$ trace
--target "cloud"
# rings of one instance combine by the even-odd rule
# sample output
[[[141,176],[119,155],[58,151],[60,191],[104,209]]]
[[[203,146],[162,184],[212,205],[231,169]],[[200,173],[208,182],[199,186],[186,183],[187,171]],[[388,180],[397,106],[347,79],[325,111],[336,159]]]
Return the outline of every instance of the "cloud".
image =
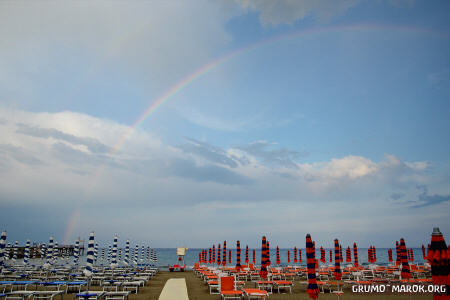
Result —
[[[58,130],[50,128],[51,129],[37,127],[33,126],[29,126],[25,124],[18,124],[18,128],[17,132],[23,134],[35,137],[46,138],[52,138],[58,140],[62,140],[73,144],[86,146],[91,152],[96,153],[105,153],[109,151],[108,147],[97,140],[92,138],[86,137],[79,137],[69,134],[67,134]]]
[[[346,0],[342,1],[322,0],[282,0],[278,1],[264,0],[234,0],[245,9],[260,12],[260,20],[263,25],[293,24],[295,21],[304,19],[308,17],[312,17],[322,22],[328,20],[337,15],[341,14],[360,3],[360,0]]]
[[[354,232],[356,227],[363,226],[366,233],[375,230],[364,226],[385,220],[391,222],[395,215],[406,221],[419,217],[431,209],[439,208],[449,202],[447,180],[437,181],[429,162],[409,162],[388,154],[382,161],[374,161],[366,157],[353,155],[329,159],[319,162],[309,162],[297,151],[277,146],[264,140],[239,147],[221,147],[188,137],[182,145],[172,146],[140,128],[131,135],[127,135],[131,128],[113,121],[73,112],[41,113],[0,109],[0,119],[6,120],[0,126],[0,135],[6,143],[0,145],[0,204],[6,215],[25,208],[25,215],[42,214],[32,203],[38,203],[40,208],[56,207],[59,213],[66,212],[67,216],[58,219],[46,218],[44,228],[60,227],[71,218],[70,212],[79,208],[80,215],[72,237],[82,231],[97,230],[106,234],[111,231],[110,219],[133,219],[133,224],[124,223],[118,231],[128,231],[145,240],[138,229],[150,225],[155,226],[170,214],[177,217],[171,226],[178,227],[189,226],[190,230],[200,230],[209,223],[212,231],[218,230],[215,221],[225,218],[233,224],[248,220],[248,227],[241,232],[250,238],[250,233],[263,230],[282,236],[293,226],[300,226],[299,219],[315,224],[327,217],[328,210],[320,210],[312,217],[306,210],[317,210],[318,206],[335,207],[340,217],[323,223],[320,228],[339,226],[341,234]],[[125,134],[130,137],[114,152],[91,151],[89,147],[98,143],[109,149]],[[269,228],[264,224],[267,211],[284,217],[273,222]],[[422,225],[430,224],[439,219],[443,225],[447,224],[441,216],[435,214],[422,220]],[[88,218],[92,210],[102,209],[102,219]],[[3,221],[14,227],[19,220],[9,217]],[[161,233],[158,238],[163,246],[171,242]],[[241,229],[231,226],[228,231],[239,235]],[[364,220],[354,219],[355,214],[364,216]],[[417,198],[418,190],[420,196],[417,202],[407,202]],[[396,205],[389,199],[396,199]],[[253,214],[249,220],[248,211]],[[308,229],[316,228],[311,224]]]
[[[186,153],[189,153],[197,155],[204,158],[209,161],[220,164],[226,165],[232,168],[237,168],[238,164],[236,157],[229,156],[224,150],[206,143],[193,139],[187,137],[187,143],[181,145],[178,147]]]
[[[284,148],[271,150],[267,149],[272,145],[266,141],[257,141],[245,146],[239,147],[237,148],[261,160],[265,163],[272,165],[281,166],[291,168],[296,168],[299,166],[293,161],[297,158],[303,155],[307,154],[296,151],[292,151]]]

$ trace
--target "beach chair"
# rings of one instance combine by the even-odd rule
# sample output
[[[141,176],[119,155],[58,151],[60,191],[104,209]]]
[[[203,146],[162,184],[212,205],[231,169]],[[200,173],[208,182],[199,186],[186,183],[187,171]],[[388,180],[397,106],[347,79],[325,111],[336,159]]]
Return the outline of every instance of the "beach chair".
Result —
[[[239,290],[236,289],[235,282],[235,277],[233,276],[222,276],[220,277],[219,278],[219,289],[222,299],[242,299],[243,292]]]
[[[258,300],[262,300],[266,299],[267,296],[268,298],[268,292],[264,290],[258,289],[243,289],[243,291],[249,300],[255,299]]]
[[[105,295],[105,300],[128,300],[128,297],[130,293],[130,291],[112,291],[110,292],[106,292]]]

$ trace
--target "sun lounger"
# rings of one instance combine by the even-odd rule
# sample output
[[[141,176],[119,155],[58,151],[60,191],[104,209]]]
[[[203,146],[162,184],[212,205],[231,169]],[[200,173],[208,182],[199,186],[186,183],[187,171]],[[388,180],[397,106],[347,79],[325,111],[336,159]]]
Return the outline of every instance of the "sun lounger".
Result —
[[[8,299],[15,299],[15,300],[19,299],[20,300],[24,300],[29,297],[33,295],[33,291],[28,291],[23,290],[19,291],[13,291],[6,294],[5,300]]]
[[[33,300],[53,300],[54,298],[55,297],[59,295],[61,300],[63,300],[63,291],[34,291],[32,296],[33,298]]]
[[[109,292],[106,292],[105,295],[105,300],[128,300],[128,297],[130,293],[129,291],[113,291]]]
[[[101,291],[88,291],[84,292],[76,294],[76,299],[81,300],[96,300],[104,296],[105,294],[105,292]]]
[[[268,298],[268,292],[264,290],[256,289],[243,289],[244,294],[246,295],[249,300],[254,299],[260,300],[264,300],[267,296]]]
[[[219,279],[219,289],[222,299],[241,299],[243,294],[243,292],[239,290],[236,289],[235,282],[235,277],[233,276],[221,276]]]

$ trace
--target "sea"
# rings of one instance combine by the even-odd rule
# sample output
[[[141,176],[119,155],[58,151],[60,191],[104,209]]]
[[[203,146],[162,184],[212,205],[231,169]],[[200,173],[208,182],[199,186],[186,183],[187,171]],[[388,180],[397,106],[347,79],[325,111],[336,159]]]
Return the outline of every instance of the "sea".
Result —
[[[179,264],[176,248],[155,248],[157,255],[157,262],[150,262],[146,257],[146,255],[143,260],[139,252],[138,265],[154,265],[163,270],[168,268],[169,265]],[[280,266],[297,265],[306,266],[306,251],[302,248],[302,263],[293,263],[294,258],[293,249],[285,249],[280,249]],[[189,248],[184,257],[184,263],[187,268],[192,268],[199,259],[199,254],[203,249]],[[389,265],[388,254],[388,248],[376,248],[376,254],[377,260],[376,264],[381,265]],[[368,248],[358,248],[358,261],[360,265],[368,265]],[[413,248],[414,256],[414,263],[421,265],[425,263],[421,248]],[[66,258],[58,258],[57,265],[73,265],[73,256]],[[103,260],[101,257],[101,248],[95,265],[108,266],[110,263],[106,256]],[[236,265],[236,249],[227,249],[227,265],[229,265],[229,250],[231,250],[232,255],[231,265]],[[276,249],[270,248],[270,255],[271,265],[276,267]],[[255,249],[255,257],[256,265],[260,265],[261,259],[261,249]],[[334,264],[334,248],[333,251],[333,263],[330,263],[330,259],[329,248],[325,248],[326,265]],[[39,265],[46,260],[36,259],[31,259],[29,263]],[[245,263],[245,248],[241,250],[241,264]],[[86,254],[79,259],[80,266],[86,262]],[[251,263],[253,259],[253,249],[249,249],[249,259]],[[320,260],[320,249],[316,249],[316,258]],[[344,266],[346,263],[346,249],[343,249]],[[290,262],[289,264],[287,254],[288,250],[290,251]],[[396,257],[395,252],[393,248],[393,256],[394,262]],[[124,256],[124,251],[122,248],[122,259]],[[223,254],[223,249],[221,249],[221,257]],[[120,261],[118,265],[124,265]],[[352,263],[353,261],[353,249],[352,252]],[[106,254],[109,249],[105,249]],[[217,248],[216,250],[216,260],[217,258]],[[18,259],[17,263],[21,262]],[[319,262],[320,266],[323,263]]]

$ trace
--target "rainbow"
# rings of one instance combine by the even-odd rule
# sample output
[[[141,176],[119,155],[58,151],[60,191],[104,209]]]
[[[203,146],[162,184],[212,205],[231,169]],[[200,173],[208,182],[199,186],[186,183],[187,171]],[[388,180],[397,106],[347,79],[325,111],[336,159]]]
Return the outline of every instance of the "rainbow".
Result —
[[[327,27],[320,27],[304,30],[295,31],[269,38],[232,51],[205,64],[193,72],[189,74],[174,84],[151,103],[118,140],[116,144],[110,148],[109,155],[113,155],[122,148],[125,143],[142,123],[161,106],[169,100],[174,98],[178,94],[185,88],[200,78],[235,58],[241,56],[259,48],[279,42],[291,39],[295,39],[308,36],[326,33],[330,33],[368,31],[391,31],[418,34],[432,35],[441,38],[450,38],[449,34],[429,29],[414,27],[388,25],[368,24],[355,24],[353,25]],[[69,238],[74,227],[79,214],[79,207],[74,212],[65,231],[65,241]],[[98,168],[97,178],[105,166]],[[95,179],[91,185],[95,185]]]

